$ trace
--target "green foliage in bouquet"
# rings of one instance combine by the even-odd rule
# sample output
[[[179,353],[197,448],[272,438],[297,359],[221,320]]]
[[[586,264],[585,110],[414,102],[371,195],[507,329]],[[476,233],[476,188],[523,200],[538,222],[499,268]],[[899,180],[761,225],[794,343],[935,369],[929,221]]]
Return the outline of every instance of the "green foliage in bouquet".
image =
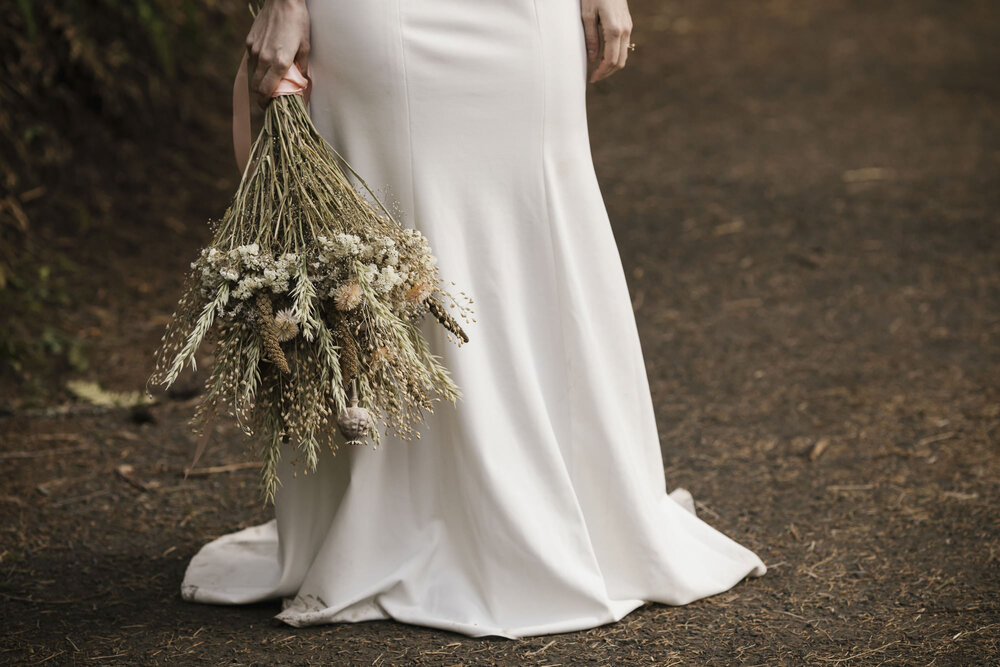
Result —
[[[264,500],[272,502],[277,484],[276,467],[284,445],[291,444],[305,459],[308,471],[315,470],[321,446],[337,451],[337,423],[348,444],[361,444],[370,433],[376,449],[382,438],[376,425],[380,420],[403,440],[421,436],[413,427],[442,398],[455,403],[462,394],[421,333],[419,323],[428,313],[448,330],[448,339],[460,345],[469,338],[445,305],[454,305],[467,322],[472,311],[442,287],[435,257],[421,232],[400,225],[356,172],[317,132],[300,95],[283,95],[270,100],[239,187],[221,221],[212,221],[213,239],[192,264],[180,302],[164,334],[147,390],[154,383],[170,386],[189,362],[194,369],[196,352],[205,340],[215,342],[214,364],[191,426],[201,434],[218,409],[227,409],[248,436],[261,431],[261,489]],[[347,171],[371,194],[371,202],[351,184]]]

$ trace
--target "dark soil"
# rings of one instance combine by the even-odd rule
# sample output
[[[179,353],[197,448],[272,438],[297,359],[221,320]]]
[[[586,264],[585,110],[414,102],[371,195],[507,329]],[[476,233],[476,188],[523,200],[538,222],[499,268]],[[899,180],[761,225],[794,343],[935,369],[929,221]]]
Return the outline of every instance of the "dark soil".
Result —
[[[222,212],[236,180],[226,128],[226,89],[208,93],[205,106],[218,116],[217,144],[198,168],[134,187],[142,173],[155,171],[139,149],[107,163],[107,196],[146,213],[107,232],[64,239],[87,269],[65,287],[72,298],[58,316],[88,344],[91,371],[54,368],[47,379],[57,400],[42,406],[23,400],[14,384],[4,388],[0,549],[0,662],[11,664],[563,664],[996,664],[1000,649],[1000,383],[1000,8],[985,0],[761,0],[756,2],[632,0],[637,47],[624,71],[592,87],[589,100],[594,158],[632,291],[664,449],[668,486],[690,488],[705,519],[762,555],[770,571],[723,594],[682,607],[648,604],[617,623],[586,631],[519,640],[479,639],[387,621],[293,629],[274,620],[279,602],[231,607],[187,604],[178,595],[185,564],[211,538],[271,518],[257,498],[255,469],[180,479],[195,446],[187,425],[197,396],[171,396],[148,408],[122,410],[91,408],[62,389],[63,381],[78,376],[114,390],[140,390],[188,263],[210,235],[204,221]],[[246,444],[239,432],[223,424],[201,467],[240,462]]]

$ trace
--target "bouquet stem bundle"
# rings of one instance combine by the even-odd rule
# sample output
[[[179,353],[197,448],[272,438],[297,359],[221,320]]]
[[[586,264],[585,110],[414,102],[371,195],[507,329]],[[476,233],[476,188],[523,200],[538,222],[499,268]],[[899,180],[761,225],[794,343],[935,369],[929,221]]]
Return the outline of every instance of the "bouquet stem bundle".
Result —
[[[277,485],[276,464],[288,444],[306,460],[307,471],[315,471],[321,446],[337,451],[337,424],[349,444],[361,444],[371,434],[376,449],[382,438],[375,425],[381,421],[403,440],[421,436],[413,427],[441,398],[455,403],[462,395],[438,356],[432,353],[418,326],[423,317],[430,315],[448,331],[448,339],[460,345],[469,338],[446,306],[453,305],[466,322],[472,311],[442,287],[435,257],[421,232],[401,226],[347,161],[326,142],[313,125],[300,94],[272,97],[237,192],[221,221],[212,221],[213,239],[192,264],[181,299],[165,331],[147,387],[172,384],[206,341],[215,342],[214,363],[191,426],[203,436],[216,411],[226,408],[247,435],[262,432],[260,489],[266,502],[272,502]],[[354,187],[348,173],[363,185],[371,200]]]

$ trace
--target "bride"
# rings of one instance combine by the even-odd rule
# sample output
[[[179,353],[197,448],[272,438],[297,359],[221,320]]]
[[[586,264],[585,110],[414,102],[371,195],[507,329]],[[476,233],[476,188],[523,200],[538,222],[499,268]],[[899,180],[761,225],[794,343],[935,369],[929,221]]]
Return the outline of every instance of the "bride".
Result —
[[[420,230],[435,250],[441,273],[466,288],[475,300],[476,319],[462,348],[448,344],[440,327],[425,326],[424,333],[464,394],[455,406],[447,403],[428,415],[419,439],[404,442],[385,435],[379,448],[348,446],[324,454],[315,473],[305,475],[283,456],[273,520],[213,539],[191,559],[181,589],[185,600],[226,605],[281,599],[279,619],[293,626],[389,619],[477,636],[521,637],[589,628],[616,621],[647,602],[681,605],[727,590],[745,578],[766,573],[759,556],[695,516],[692,496],[682,489],[668,494],[645,364],[621,259],[594,171],[586,118],[585,89],[624,68],[631,51],[631,17],[625,0],[266,0],[246,39],[253,89],[262,104],[294,61],[311,79],[310,115],[320,132],[372,185],[379,184],[398,202],[403,222]]]

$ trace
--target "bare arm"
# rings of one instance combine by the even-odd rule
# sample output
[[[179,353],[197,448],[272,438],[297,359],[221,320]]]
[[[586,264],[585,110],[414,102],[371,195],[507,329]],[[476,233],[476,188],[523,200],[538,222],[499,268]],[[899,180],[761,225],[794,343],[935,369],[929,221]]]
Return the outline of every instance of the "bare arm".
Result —
[[[246,38],[246,46],[248,53],[248,71],[250,75],[250,86],[259,107],[264,107],[284,74],[294,62],[303,73],[307,73],[310,48],[310,22],[305,0],[265,0]]]
[[[584,26],[587,53],[590,60],[597,58],[600,44],[603,40],[603,53],[597,66],[591,74],[589,81],[594,82],[607,77],[624,67],[626,63],[632,28],[632,21],[627,4],[627,0],[581,0],[581,13]]]

